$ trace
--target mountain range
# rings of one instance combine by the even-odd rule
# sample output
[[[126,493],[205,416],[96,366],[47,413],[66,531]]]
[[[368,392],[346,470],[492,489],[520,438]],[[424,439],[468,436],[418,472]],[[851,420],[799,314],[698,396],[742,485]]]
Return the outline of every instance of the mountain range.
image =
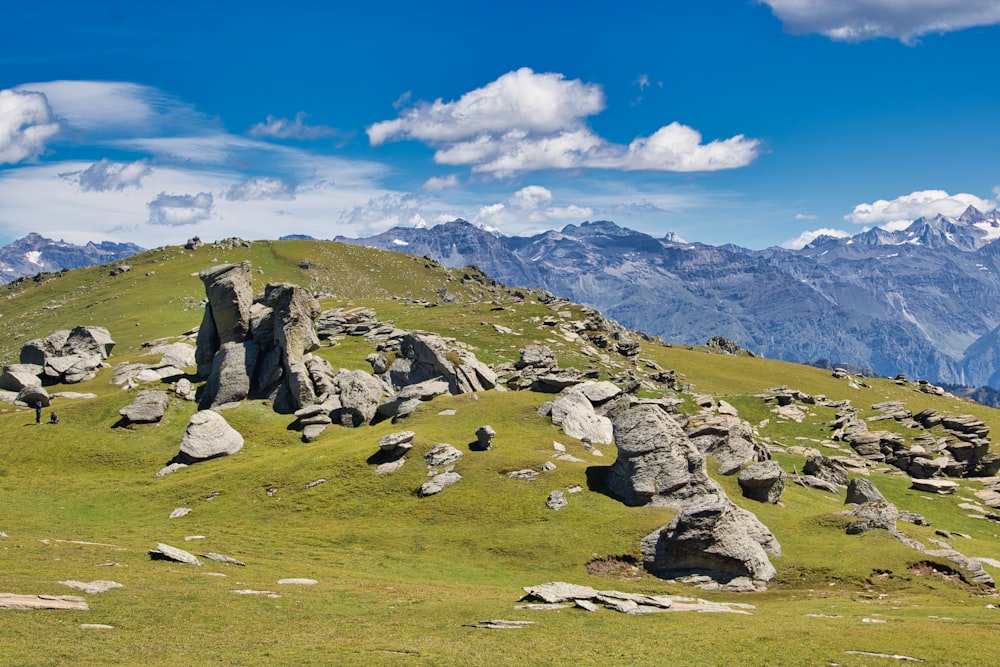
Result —
[[[527,237],[507,237],[459,219],[429,228],[397,228],[360,240],[337,236],[338,241],[429,256],[452,268],[473,264],[505,284],[544,288],[557,295],[595,307],[626,326],[662,336],[668,342],[693,344],[720,335],[759,355],[804,363],[861,365],[880,375],[900,374],[959,385],[1000,387],[1000,211],[984,213],[970,206],[960,217],[919,218],[898,232],[874,228],[848,238],[820,237],[803,248],[751,250],[732,245],[715,246],[685,242],[670,234],[661,239],[605,221],[587,222]]]
[[[47,238],[37,233],[31,233],[0,249],[0,283],[10,282],[22,277],[32,276],[40,273],[85,267],[119,260],[141,252],[145,249],[132,243],[117,243],[106,241],[97,244],[90,242],[83,246]]]

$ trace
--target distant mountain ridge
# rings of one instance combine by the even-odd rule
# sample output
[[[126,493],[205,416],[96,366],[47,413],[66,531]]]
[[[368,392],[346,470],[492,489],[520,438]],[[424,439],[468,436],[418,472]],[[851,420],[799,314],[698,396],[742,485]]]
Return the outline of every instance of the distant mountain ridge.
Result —
[[[869,367],[883,375],[905,374],[934,381],[971,386],[1000,386],[1000,211],[984,213],[970,206],[959,218],[920,218],[899,232],[874,228],[848,238],[819,237],[801,250],[774,248],[756,251],[729,245],[719,247],[680,241],[673,235],[657,238],[604,221],[582,223],[528,237],[506,237],[458,220],[428,228],[398,228],[364,239],[336,238],[340,241],[426,255],[453,267],[473,264],[506,284],[545,288],[561,296],[593,306],[627,326],[659,335],[675,343],[703,343],[713,335],[722,335],[761,355],[804,363],[825,359]]]
[[[97,244],[90,242],[82,246],[46,238],[36,233],[29,234],[0,249],[0,283],[8,283],[21,277],[32,276],[41,272],[51,272],[67,269],[80,268],[119,260],[146,250],[140,246],[130,243],[117,243],[106,241]]]

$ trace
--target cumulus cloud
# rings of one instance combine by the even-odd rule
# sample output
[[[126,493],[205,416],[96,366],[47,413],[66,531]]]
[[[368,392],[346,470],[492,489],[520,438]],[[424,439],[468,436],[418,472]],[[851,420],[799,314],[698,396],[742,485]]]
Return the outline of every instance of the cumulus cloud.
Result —
[[[646,137],[638,137],[627,146],[610,143],[593,132],[586,124],[586,118],[605,110],[605,96],[600,86],[566,78],[560,73],[536,73],[527,67],[504,75],[483,87],[467,93],[456,101],[421,103],[403,112],[398,118],[373,124],[367,130],[371,144],[379,145],[392,140],[417,139],[436,148],[435,161],[441,164],[470,166],[472,171],[500,177],[544,169],[599,168],[622,170],[670,171],[711,171],[745,166],[759,154],[759,142],[741,135],[704,144],[698,131],[675,122]]]
[[[254,125],[249,131],[250,135],[258,138],[263,137],[285,139],[305,139],[312,140],[339,135],[340,133],[337,129],[322,125],[308,125],[304,120],[309,116],[304,112],[299,111],[293,120],[267,115],[265,122]]]
[[[65,172],[59,175],[65,179],[76,182],[84,192],[122,191],[128,188],[140,188],[142,179],[151,174],[152,170],[147,160],[143,159],[128,163],[117,163],[103,159],[81,171]]]
[[[797,237],[786,241],[780,244],[781,247],[788,249],[802,249],[816,239],[822,236],[837,238],[847,238],[851,236],[848,232],[841,230],[826,228],[816,229],[818,230],[805,231]]]
[[[457,175],[452,174],[442,177],[431,177],[423,184],[422,189],[428,191],[439,191],[457,187],[460,185],[460,181]]]
[[[233,185],[224,197],[228,200],[233,201],[268,200],[295,200],[295,187],[278,178],[257,176]]]
[[[918,191],[889,200],[878,200],[872,203],[862,203],[855,206],[853,212],[843,217],[846,221],[863,225],[877,225],[889,230],[905,228],[914,220],[920,217],[931,217],[940,214],[950,217],[959,217],[970,204],[983,212],[997,207],[997,201],[984,199],[971,194],[965,193],[950,194],[942,190]]]
[[[556,220],[572,220],[581,221],[593,216],[593,208],[571,204],[566,206],[552,206],[555,197],[550,190],[542,186],[532,185],[516,191],[507,201],[481,206],[474,218],[474,222],[497,229],[505,229],[515,225],[523,227],[525,223],[543,223]]]
[[[211,217],[213,208],[213,196],[209,193],[202,192],[195,195],[171,195],[161,192],[155,199],[147,204],[149,211],[149,224],[173,227],[191,225],[206,221]]]
[[[37,92],[20,92],[16,90],[0,90],[0,164],[12,164],[38,156],[44,149],[47,141],[59,132],[60,126],[54,117],[45,95]]]
[[[1000,22],[1000,3],[993,0],[757,0],[768,5],[789,31],[796,34],[819,33],[833,40],[854,42],[886,36],[912,45],[921,35],[956,31],[976,26],[994,25]]]

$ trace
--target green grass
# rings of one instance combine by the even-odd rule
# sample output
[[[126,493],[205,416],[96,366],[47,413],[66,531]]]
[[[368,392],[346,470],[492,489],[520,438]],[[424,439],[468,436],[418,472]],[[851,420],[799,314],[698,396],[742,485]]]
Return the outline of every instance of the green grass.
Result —
[[[998,633],[996,598],[983,590],[911,569],[925,557],[881,533],[846,536],[842,498],[789,484],[779,506],[763,505],[741,498],[734,477],[717,477],[732,498],[768,525],[782,544],[777,577],[766,594],[708,594],[645,575],[629,581],[588,574],[585,564],[594,557],[639,555],[639,539],[672,518],[668,509],[626,507],[590,484],[616,457],[611,445],[597,458],[536,414],[546,395],[503,391],[439,398],[423,405],[403,423],[349,429],[332,427],[308,444],[262,401],[249,401],[223,414],[247,441],[238,455],[198,464],[158,480],[152,476],[174,455],[194,406],[173,397],[162,424],[112,429],[132,395],[109,383],[110,369],[70,390],[98,393],[90,400],[56,399],[62,424],[34,426],[34,412],[0,403],[0,532],[0,592],[84,595],[89,612],[0,611],[0,663],[22,665],[105,664],[583,665],[886,664],[883,659],[846,654],[850,650],[906,654],[940,665],[980,664]],[[268,281],[296,282],[320,295],[323,308],[369,306],[400,327],[435,331],[466,343],[487,363],[513,362],[527,343],[548,343],[563,366],[598,369],[605,378],[628,367],[620,356],[603,362],[569,333],[583,314],[575,305],[562,317],[527,294],[523,303],[504,288],[490,289],[418,257],[318,242],[256,242],[251,248],[158,249],[129,260],[131,272],[111,277],[106,266],[68,272],[1,288],[0,358],[15,359],[22,341],[81,324],[105,325],[118,343],[109,362],[144,361],[142,342],[178,335],[200,323],[203,289],[195,273],[217,262],[252,261],[257,291]],[[678,371],[696,390],[726,399],[773,441],[821,447],[836,411],[816,406],[802,424],[777,420],[758,393],[778,385],[852,401],[868,417],[870,405],[890,398],[951,413],[972,413],[999,428],[998,412],[957,399],[934,397],[882,380],[856,390],[824,371],[765,359],[709,354],[702,350],[646,344],[640,357]],[[522,587],[553,580],[641,592],[687,594],[757,605],[751,616],[675,614],[634,617],[608,612],[514,610]],[[912,492],[904,478],[872,471],[871,479],[893,504],[926,515],[933,527],[899,526],[925,543],[937,527],[972,536],[952,541],[964,554],[1000,559],[999,528],[959,508],[979,485],[965,480],[957,497],[942,497]],[[450,443],[465,453],[454,468],[464,479],[437,496],[418,498],[414,492],[428,476],[421,455],[437,443]],[[375,476],[370,462],[380,436],[403,428],[418,433],[407,463],[395,473]],[[246,562],[245,568],[208,561],[200,568],[150,559],[146,552],[161,541],[197,553],[218,552]],[[337,367],[365,369],[374,343],[347,336],[317,352]],[[119,581],[125,588],[88,596],[56,582],[69,579]],[[533,620],[535,625],[522,631],[490,631],[469,627],[485,618]],[[506,472],[551,461],[558,466],[534,482],[509,479]],[[470,451],[476,428],[486,423],[498,432],[489,452]],[[549,491],[583,486],[558,513],[544,507]],[[555,461],[555,439],[586,463]],[[785,470],[801,469],[802,457],[776,455]],[[278,585],[287,577],[316,578],[316,586]],[[236,595],[234,589],[272,590],[282,597]],[[114,630],[82,630],[80,623],[107,623]],[[167,518],[179,506],[193,510],[183,518]],[[545,325],[551,317],[570,328]]]

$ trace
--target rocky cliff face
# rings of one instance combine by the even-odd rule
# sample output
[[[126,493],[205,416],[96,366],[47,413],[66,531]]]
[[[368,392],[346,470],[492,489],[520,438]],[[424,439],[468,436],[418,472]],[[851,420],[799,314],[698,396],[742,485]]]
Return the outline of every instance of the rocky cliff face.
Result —
[[[46,238],[36,233],[32,233],[0,249],[0,283],[9,282],[21,277],[32,276],[41,272],[48,272],[85,267],[119,260],[144,251],[142,247],[129,243],[102,242],[98,244],[90,242],[82,246]]]
[[[427,255],[450,266],[474,265],[507,284],[541,287],[566,298],[593,306],[627,326],[659,335],[672,342],[701,343],[718,334],[764,356],[806,363],[821,359],[861,365],[887,376],[902,373],[935,381],[969,385],[1000,384],[1000,350],[996,331],[1000,325],[1000,212],[983,213],[971,208],[958,218],[921,218],[902,231],[871,230],[847,239],[821,237],[802,250],[772,248],[760,251],[682,242],[670,236],[659,239],[606,222],[589,222],[533,236],[509,238],[487,232],[461,220],[426,229],[394,229],[372,238],[341,241]]]

